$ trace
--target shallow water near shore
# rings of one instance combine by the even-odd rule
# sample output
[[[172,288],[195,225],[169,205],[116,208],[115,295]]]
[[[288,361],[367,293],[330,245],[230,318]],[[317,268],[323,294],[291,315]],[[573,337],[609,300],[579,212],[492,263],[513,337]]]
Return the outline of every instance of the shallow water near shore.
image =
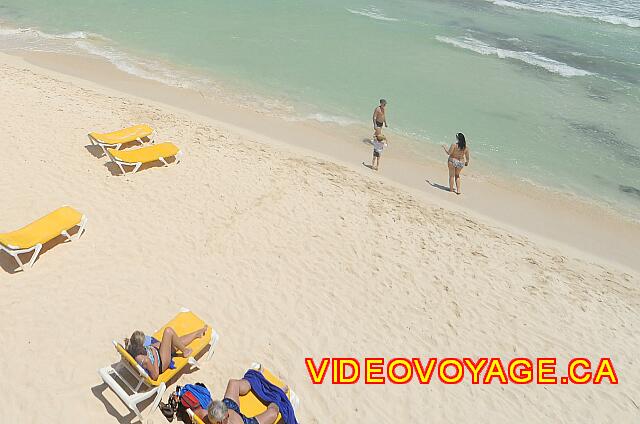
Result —
[[[123,70],[174,85],[195,87],[205,96],[228,97],[229,101],[292,119],[307,119],[344,125],[367,124],[379,97],[388,98],[391,130],[413,138],[417,146],[452,142],[455,131],[466,132],[476,158],[506,175],[575,194],[612,207],[636,219],[640,218],[640,143],[636,136],[640,131],[640,9],[637,0],[609,2],[607,6],[583,0],[569,2],[520,0],[511,2],[494,0],[361,2],[315,1],[240,2],[200,1],[185,3],[158,1],[148,4],[114,1],[63,0],[59,2],[0,0],[0,50],[25,49],[97,54],[107,58]]]

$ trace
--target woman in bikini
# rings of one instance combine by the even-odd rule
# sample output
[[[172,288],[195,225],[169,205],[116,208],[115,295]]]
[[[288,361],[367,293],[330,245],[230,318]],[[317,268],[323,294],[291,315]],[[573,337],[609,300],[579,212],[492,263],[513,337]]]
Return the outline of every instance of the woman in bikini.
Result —
[[[465,137],[463,133],[457,133],[456,138],[457,142],[451,145],[448,150],[444,144],[443,148],[449,156],[448,158],[449,180],[450,192],[454,192],[459,195],[461,192],[461,187],[460,174],[463,168],[469,165],[470,156],[468,146],[467,148]],[[456,191],[454,191],[454,179],[455,181]]]
[[[207,325],[201,329],[183,336],[178,336],[174,330],[169,327],[164,330],[161,341],[145,335],[142,331],[135,331],[132,335],[130,339],[126,340],[126,349],[139,365],[143,367],[147,372],[152,380],[157,380],[159,376],[171,366],[172,360],[172,354],[177,350],[181,351],[183,357],[188,358],[191,354],[193,350],[187,347],[191,342],[198,338],[203,337],[207,330]]]

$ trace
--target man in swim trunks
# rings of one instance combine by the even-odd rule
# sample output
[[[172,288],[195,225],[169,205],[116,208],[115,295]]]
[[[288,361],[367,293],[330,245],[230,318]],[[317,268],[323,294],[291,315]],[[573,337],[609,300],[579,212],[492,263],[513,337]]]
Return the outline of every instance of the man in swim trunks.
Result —
[[[224,397],[222,401],[217,400],[212,402],[209,407],[206,415],[210,424],[274,424],[278,416],[279,412],[278,406],[274,403],[269,404],[266,411],[254,417],[247,417],[242,414],[239,407],[240,401],[240,396],[246,395],[251,389],[250,383],[244,379],[237,380],[230,379]]]
[[[388,128],[386,121],[385,110],[387,102],[385,99],[380,99],[380,106],[376,107],[373,113],[374,137],[380,135],[382,130],[383,125]]]

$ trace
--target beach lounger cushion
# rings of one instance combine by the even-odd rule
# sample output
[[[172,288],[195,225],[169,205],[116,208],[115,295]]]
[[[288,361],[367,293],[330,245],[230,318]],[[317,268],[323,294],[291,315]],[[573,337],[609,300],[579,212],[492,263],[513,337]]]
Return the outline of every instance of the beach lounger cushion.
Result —
[[[141,124],[108,133],[102,133],[92,132],[88,135],[94,139],[103,143],[103,144],[114,145],[127,143],[139,140],[146,137],[150,137],[154,131],[149,125]]]
[[[10,247],[23,249],[32,247],[38,244],[43,244],[51,240],[60,235],[63,231],[67,231],[81,222],[83,216],[80,212],[73,208],[68,206],[64,206],[33,222],[15,231],[7,233],[0,234],[0,242],[6,246]]]
[[[154,162],[162,158],[166,158],[175,156],[180,152],[179,148],[172,143],[168,142],[164,142],[156,145],[143,147],[137,149],[120,151],[115,149],[108,149],[110,155],[119,161],[129,164],[144,163]]]
[[[69,240],[77,239],[82,235],[87,220],[85,216],[75,209],[69,206],[63,206],[43,217],[17,230],[7,233],[0,234],[0,250],[4,250],[15,258],[18,264],[20,269],[25,270],[32,267],[43,245],[57,237],[63,235]],[[27,264],[23,264],[18,255],[34,251],[30,260]],[[69,235],[68,231],[76,226],[80,227],[77,233],[73,238]]]

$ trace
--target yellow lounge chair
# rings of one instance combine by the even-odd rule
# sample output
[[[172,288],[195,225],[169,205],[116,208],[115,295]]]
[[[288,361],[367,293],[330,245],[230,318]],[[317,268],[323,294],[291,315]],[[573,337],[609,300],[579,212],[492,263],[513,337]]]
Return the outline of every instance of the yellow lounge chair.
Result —
[[[175,157],[175,163],[179,163],[182,153],[178,147],[169,142],[165,142],[156,145],[143,147],[132,150],[121,151],[114,149],[107,149],[107,153],[111,160],[118,165],[124,175],[126,172],[123,166],[134,166],[133,173],[137,172],[142,164],[160,161],[166,166],[168,165],[164,158]]]
[[[254,417],[261,414],[267,410],[267,405],[260,400],[251,390],[250,392],[243,396],[240,396],[240,411],[247,417]],[[279,387],[283,387],[285,384],[277,377],[266,368],[263,369],[261,364],[256,362],[251,365],[251,368],[261,372],[268,381]],[[286,393],[286,394],[295,410],[298,409],[300,401],[298,397],[289,386]],[[205,424],[191,409],[187,410],[193,424]],[[281,420],[281,416],[279,413],[275,423],[278,424]]]
[[[154,130],[149,125],[141,124],[109,133],[100,133],[92,132],[88,135],[92,144],[100,146],[107,155],[106,148],[112,148],[119,149],[124,144],[135,142],[142,144],[146,141],[153,143],[154,141]]]
[[[25,271],[33,266],[44,244],[60,235],[64,235],[68,241],[78,240],[84,231],[87,220],[86,216],[69,206],[64,206],[18,230],[8,233],[0,234],[0,250],[4,250],[14,258],[19,265],[19,269]],[[24,265],[18,255],[29,252],[33,252],[31,259]],[[68,231],[77,225],[79,229],[73,237],[69,235]]]
[[[137,405],[156,394],[149,414],[153,412],[158,405],[166,389],[167,383],[172,379],[188,365],[200,368],[199,363],[194,359],[210,344],[210,348],[206,359],[209,360],[212,356],[219,337],[218,333],[209,327],[204,337],[198,338],[187,346],[193,350],[192,356],[188,358],[178,357],[173,357],[175,369],[168,369],[159,376],[157,380],[152,380],[148,374],[125,349],[121,344],[114,340],[113,343],[121,358],[120,362],[114,366],[108,366],[98,370],[102,379],[135,414],[142,422],[142,417]],[[188,334],[203,327],[205,322],[188,309],[182,308],[175,317],[153,335],[156,339],[161,340],[165,328],[172,327],[178,335]],[[114,377],[114,376],[126,386],[132,394],[128,393]],[[131,385],[126,377],[132,378],[136,381]],[[123,371],[127,371],[126,375]]]

